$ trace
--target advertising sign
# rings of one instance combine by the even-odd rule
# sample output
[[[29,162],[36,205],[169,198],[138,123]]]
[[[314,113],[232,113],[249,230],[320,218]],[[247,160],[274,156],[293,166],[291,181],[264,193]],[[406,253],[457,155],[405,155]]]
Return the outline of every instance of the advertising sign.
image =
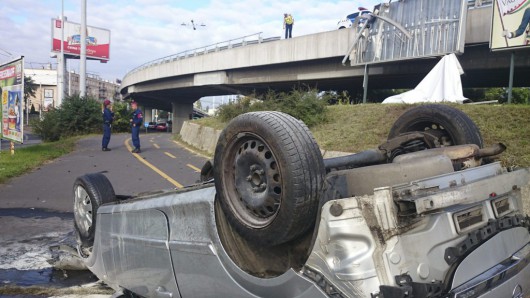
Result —
[[[530,0],[495,0],[493,7],[492,27],[490,41],[490,46],[492,50],[502,50],[529,47],[530,45],[530,30],[529,26],[530,20]]]
[[[48,111],[48,107],[53,106],[54,96],[54,90],[52,89],[44,89],[44,94],[43,107],[43,111]]]
[[[0,66],[0,78],[1,100],[1,109],[2,121],[1,125],[2,129],[0,134],[2,138],[17,142],[22,143],[23,139],[23,125],[24,117],[23,113],[24,91],[24,59],[21,57],[11,62],[1,65]]]
[[[95,27],[87,26],[86,50],[87,58],[95,59],[104,61],[108,61],[110,57],[110,30]],[[65,55],[78,56],[80,55],[81,33],[81,25],[76,23],[65,21],[64,24],[64,33],[63,48]],[[62,23],[60,19],[52,19],[52,52],[56,52],[59,53],[61,49],[61,31]]]

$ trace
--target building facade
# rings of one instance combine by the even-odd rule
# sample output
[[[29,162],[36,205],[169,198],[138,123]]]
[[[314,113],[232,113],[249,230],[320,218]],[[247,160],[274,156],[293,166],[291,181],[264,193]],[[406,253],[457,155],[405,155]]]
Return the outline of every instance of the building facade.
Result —
[[[25,75],[31,78],[36,86],[35,97],[29,98],[30,106],[33,105],[36,111],[46,111],[49,106],[57,107],[58,92],[57,85],[58,78],[56,69],[54,69],[50,66],[43,68],[25,68]],[[120,84],[115,81],[104,80],[99,75],[91,74],[87,74],[86,79],[86,93],[88,97],[94,98],[102,101],[106,99],[113,101],[121,100],[121,96],[119,92]],[[80,75],[72,71],[67,73],[65,77],[65,94],[69,96],[80,93]]]

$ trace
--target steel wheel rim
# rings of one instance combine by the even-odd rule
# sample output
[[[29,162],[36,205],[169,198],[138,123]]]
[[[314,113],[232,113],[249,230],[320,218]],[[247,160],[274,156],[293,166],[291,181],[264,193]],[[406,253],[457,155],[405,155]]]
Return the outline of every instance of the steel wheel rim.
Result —
[[[89,231],[92,226],[93,221],[92,212],[92,201],[90,197],[83,186],[77,185],[74,192],[74,215],[76,224],[78,229],[81,234],[88,235]]]
[[[411,126],[409,130],[410,132],[415,131],[422,131],[430,133],[438,137],[438,140],[435,147],[443,147],[452,146],[456,144],[454,138],[450,132],[444,128],[444,126],[438,123],[433,122],[429,121],[422,121],[424,122],[419,122]]]
[[[283,197],[283,188],[281,172],[281,165],[272,151],[269,144],[255,134],[247,133],[244,137],[233,140],[227,147],[227,152],[235,152],[223,160],[223,167],[225,176],[224,183],[224,192],[227,202],[235,217],[244,224],[252,228],[258,229],[263,228],[271,224],[277,215],[280,209]]]

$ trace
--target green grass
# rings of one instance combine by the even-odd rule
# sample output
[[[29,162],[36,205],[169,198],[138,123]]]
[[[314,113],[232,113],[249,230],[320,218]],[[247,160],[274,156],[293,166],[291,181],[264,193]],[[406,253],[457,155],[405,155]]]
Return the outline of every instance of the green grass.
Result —
[[[375,148],[386,140],[389,131],[393,123],[405,110],[409,109],[412,105],[397,105],[365,104],[363,105],[337,105],[328,107],[329,111],[328,119],[326,123],[313,126],[311,130],[321,148],[328,150],[350,152],[358,152],[366,149]],[[502,154],[501,159],[506,166],[515,166],[530,167],[530,106],[526,105],[451,105],[467,113],[479,128],[483,137],[485,146],[491,145],[498,142],[502,142],[509,148]],[[222,129],[226,124],[212,117],[195,121],[202,125]]]
[[[7,179],[21,175],[34,169],[47,162],[70,152],[74,150],[76,141],[79,138],[69,138],[55,142],[45,143],[27,147],[16,149],[13,156],[8,149],[0,152],[0,183],[4,183]]]

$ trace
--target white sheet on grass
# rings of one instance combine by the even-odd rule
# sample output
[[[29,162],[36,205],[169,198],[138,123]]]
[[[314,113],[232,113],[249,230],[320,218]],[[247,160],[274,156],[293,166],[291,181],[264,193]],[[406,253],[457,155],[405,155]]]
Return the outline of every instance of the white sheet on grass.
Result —
[[[435,102],[451,102],[462,103],[466,99],[463,95],[462,86],[460,77],[464,72],[454,53],[443,57],[435,66],[416,87],[415,89],[396,95],[386,98],[382,103],[406,103]]]

